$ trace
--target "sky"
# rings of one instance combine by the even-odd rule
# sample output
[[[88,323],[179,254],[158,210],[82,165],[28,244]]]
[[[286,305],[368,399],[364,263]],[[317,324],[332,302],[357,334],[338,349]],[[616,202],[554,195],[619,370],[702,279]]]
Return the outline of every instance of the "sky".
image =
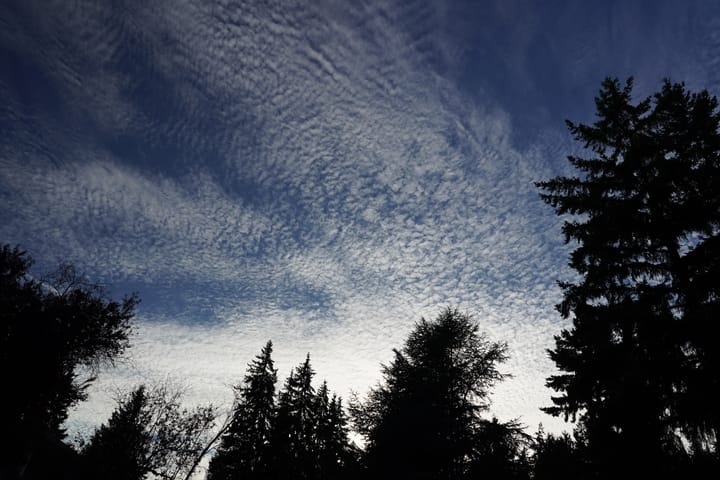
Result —
[[[0,243],[19,244],[33,256],[38,273],[69,261],[117,298],[133,291],[140,295],[131,349],[115,368],[102,372],[87,401],[70,413],[69,432],[86,432],[109,417],[116,394],[140,382],[172,381],[187,386],[187,402],[228,405],[248,363],[271,338],[281,379],[309,353],[318,379],[347,399],[353,390],[361,396],[380,379],[380,369],[422,316],[431,320],[449,305],[471,314],[489,340],[507,341],[511,358],[500,369],[513,376],[493,389],[491,415],[556,432],[573,427],[538,410],[551,402],[545,379],[556,371],[547,354],[556,333],[570,324],[553,309],[562,297],[556,280],[572,280],[559,218],[540,200],[533,182],[571,173],[565,156],[583,152],[566,131],[564,121],[593,122],[594,98],[604,77],[634,78],[638,100],[660,88],[663,78],[686,82],[690,89],[720,93],[720,1],[551,0],[443,1],[68,1],[8,0],[0,5]]]

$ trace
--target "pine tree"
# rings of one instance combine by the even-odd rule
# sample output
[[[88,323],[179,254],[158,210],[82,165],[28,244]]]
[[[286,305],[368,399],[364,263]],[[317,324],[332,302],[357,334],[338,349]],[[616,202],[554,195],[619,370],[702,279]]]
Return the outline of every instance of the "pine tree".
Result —
[[[267,479],[270,474],[271,437],[275,418],[275,385],[277,381],[277,374],[272,357],[272,342],[268,341],[258,356],[250,363],[242,384],[236,387],[238,399],[231,423],[226,434],[222,438],[218,451],[209,466],[208,478],[212,480],[235,479]]]
[[[588,453],[601,476],[614,474],[657,475],[667,467],[662,463],[679,445],[674,433],[679,429],[686,438],[705,438],[702,448],[717,448],[718,412],[720,365],[716,346],[720,340],[717,322],[720,285],[720,174],[717,100],[705,91],[696,94],[687,92],[684,85],[665,82],[660,92],[633,105],[631,79],[622,87],[617,80],[606,79],[596,100],[598,120],[592,126],[568,122],[569,131],[592,152],[592,158],[567,157],[580,174],[576,177],[561,177],[538,183],[542,198],[560,214],[573,216],[562,225],[566,240],[578,243],[570,258],[570,266],[581,276],[578,282],[561,283],[565,297],[558,307],[563,317],[572,317],[573,327],[562,331],[549,355],[563,373],[549,377],[547,385],[560,393],[546,411],[555,415],[578,416],[588,439]]]
[[[140,386],[125,399],[112,414],[107,424],[97,429],[89,443],[83,450],[83,456],[89,465],[92,472],[100,478],[105,478],[111,480],[141,480],[147,472],[149,467],[146,457],[150,438],[145,430],[145,426],[149,420],[145,406],[147,402],[146,387]]]
[[[348,470],[354,467],[354,460],[348,438],[347,419],[342,407],[342,400],[334,393],[330,399],[327,383],[323,382],[317,393],[317,410],[316,445],[318,469],[317,478],[323,480],[331,480],[347,478]]]
[[[316,477],[317,471],[316,429],[318,420],[317,415],[317,399],[312,383],[312,379],[315,373],[311,367],[309,353],[305,361],[290,373],[279,395],[276,426],[273,435],[273,443],[275,478],[311,479]]]
[[[318,473],[317,478],[326,478],[332,468],[332,457],[331,446],[333,431],[333,427],[330,409],[330,398],[329,389],[326,381],[323,381],[316,394],[315,413],[316,420],[315,431],[315,443],[314,447],[317,454],[317,461]]]

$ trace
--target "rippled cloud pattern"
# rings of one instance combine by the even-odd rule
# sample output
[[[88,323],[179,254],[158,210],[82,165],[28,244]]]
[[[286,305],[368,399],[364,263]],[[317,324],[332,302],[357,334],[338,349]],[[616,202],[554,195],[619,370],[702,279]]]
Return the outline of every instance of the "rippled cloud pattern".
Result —
[[[594,95],[603,76],[635,76],[639,95],[655,90],[664,76],[716,92],[720,79],[720,6],[715,2],[637,2],[535,2],[528,0],[470,2],[200,1],[49,2],[12,0],[0,6],[0,241],[25,246],[44,270],[68,259],[117,295],[136,290],[142,299],[132,353],[118,368],[104,373],[88,401],[71,416],[71,429],[88,428],[108,416],[113,389],[169,375],[191,386],[191,401],[227,402],[247,363],[269,337],[273,339],[281,376],[310,351],[316,371],[346,398],[352,388],[361,393],[378,380],[380,367],[421,316],[433,317],[450,304],[472,313],[490,338],[509,342],[512,357],[504,369],[514,376],[496,390],[492,412],[504,419],[518,417],[533,430],[539,421],[554,431],[566,426],[537,410],[550,402],[544,380],[554,369],[545,352],[565,323],[553,309],[561,296],[555,280],[571,278],[558,219],[539,200],[533,182],[568,172],[564,156],[579,150],[565,132],[563,120],[592,121]]]

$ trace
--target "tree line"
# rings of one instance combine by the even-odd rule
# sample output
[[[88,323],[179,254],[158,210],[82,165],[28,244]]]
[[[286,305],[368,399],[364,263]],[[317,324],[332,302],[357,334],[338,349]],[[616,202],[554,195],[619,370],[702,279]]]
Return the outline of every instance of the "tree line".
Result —
[[[86,399],[86,390],[102,367],[110,366],[128,348],[137,296],[113,300],[66,265],[44,278],[31,275],[31,257],[17,247],[0,248],[0,369],[8,389],[0,397],[0,416],[4,428],[0,453],[0,478],[190,479],[207,457],[209,479],[501,479],[714,478],[720,470],[720,393],[720,116],[717,99],[705,91],[689,92],[684,84],[667,81],[653,96],[634,102],[631,80],[605,79],[596,98],[597,120],[590,125],[567,122],[571,135],[584,146],[588,156],[567,157],[576,174],[537,182],[541,198],[562,217],[565,242],[575,245],[568,262],[576,275],[574,281],[561,281],[562,299],[556,309],[571,325],[560,331],[548,353],[559,370],[547,379],[547,386],[556,392],[543,411],[574,422],[573,432],[555,435],[539,431],[531,436],[517,420],[503,421],[487,416],[492,388],[508,375],[499,369],[508,356],[506,343],[489,340],[471,316],[449,307],[432,320],[421,319],[387,365],[382,366],[380,382],[365,395],[351,398],[346,407],[324,381],[316,388],[309,354],[279,386],[269,341],[234,388],[235,401],[225,420],[213,405],[184,408],[180,392],[167,385],[141,385],[121,397],[111,417],[88,438],[71,446],[62,427],[69,408]]]
[[[249,367],[242,384],[235,387],[238,399],[233,409],[231,421],[209,466],[208,479],[259,478],[333,479],[345,478],[357,468],[358,453],[351,445],[348,438],[347,418],[340,397],[331,393],[325,381],[316,391],[311,382],[315,374],[308,355],[303,363],[296,367],[287,378],[282,388],[276,396],[277,371],[271,358],[272,342],[268,342]]]

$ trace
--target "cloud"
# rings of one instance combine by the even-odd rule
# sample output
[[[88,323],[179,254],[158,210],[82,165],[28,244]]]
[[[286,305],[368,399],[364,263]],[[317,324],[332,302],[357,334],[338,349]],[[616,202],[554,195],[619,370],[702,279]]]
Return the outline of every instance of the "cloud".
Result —
[[[564,323],[552,309],[561,297],[554,280],[569,277],[558,219],[538,200],[533,181],[568,172],[562,157],[576,150],[557,122],[533,129],[524,142],[517,138],[529,132],[523,114],[542,124],[536,108],[554,112],[586,89],[597,68],[590,61],[605,37],[594,28],[583,43],[573,43],[577,30],[564,30],[575,16],[560,16],[555,20],[569,40],[548,38],[549,14],[534,20],[523,2],[479,13],[467,5],[452,8],[430,2],[337,5],[330,2],[165,2],[87,3],[77,7],[62,3],[49,8],[27,1],[4,12],[0,41],[30,85],[5,73],[0,76],[0,92],[6,101],[0,124],[8,132],[0,142],[0,240],[25,245],[44,268],[58,259],[70,259],[116,292],[139,289],[142,299],[131,363],[107,373],[72,419],[85,426],[109,414],[109,392],[140,379],[159,379],[170,373],[191,383],[193,401],[227,399],[249,360],[270,337],[283,375],[309,351],[318,373],[345,397],[351,387],[362,393],[378,379],[380,362],[387,361],[421,315],[431,318],[450,303],[473,313],[491,339],[508,340],[512,357],[506,368],[515,377],[497,388],[494,411],[504,418],[519,416],[533,429],[540,420],[554,430],[563,425],[537,412],[550,401],[543,379],[554,370],[544,351]],[[537,45],[547,46],[558,66],[568,88],[547,89],[532,59]],[[667,65],[676,65],[677,50],[668,44]],[[588,113],[592,106],[590,94],[574,112]],[[561,63],[567,55],[578,65]]]

